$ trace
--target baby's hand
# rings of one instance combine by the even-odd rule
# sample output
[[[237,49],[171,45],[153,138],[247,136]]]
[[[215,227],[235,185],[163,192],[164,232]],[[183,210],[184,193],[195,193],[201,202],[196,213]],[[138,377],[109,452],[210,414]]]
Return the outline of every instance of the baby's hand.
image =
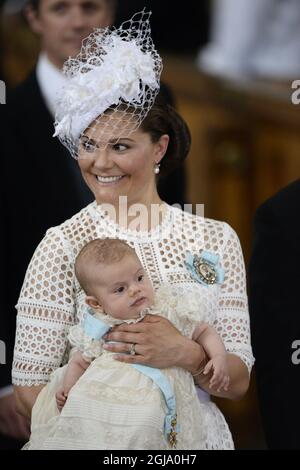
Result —
[[[203,372],[204,375],[208,374],[212,369],[213,373],[209,383],[209,387],[219,392],[223,390],[228,391],[229,384],[230,380],[228,370],[227,360],[225,355],[215,355],[207,364]]]
[[[67,394],[65,394],[64,389],[59,389],[56,393],[56,401],[58,409],[61,412],[66,402],[67,398]]]

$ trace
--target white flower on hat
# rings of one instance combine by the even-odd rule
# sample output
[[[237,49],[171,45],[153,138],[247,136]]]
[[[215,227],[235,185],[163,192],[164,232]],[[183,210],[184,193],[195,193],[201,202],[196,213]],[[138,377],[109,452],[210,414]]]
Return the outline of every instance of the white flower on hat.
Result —
[[[123,25],[118,29],[97,29],[86,39],[79,55],[75,59],[71,58],[65,63],[64,72],[68,78],[68,83],[62,91],[57,110],[54,136],[58,136],[63,143],[67,146],[73,155],[78,145],[78,140],[83,131],[98,117],[107,110],[114,106],[114,112],[118,110],[117,106],[123,102],[136,108],[135,116],[139,124],[152,106],[159,89],[159,80],[162,67],[161,59],[154,48],[150,35],[149,14],[144,11],[136,15],[128,22],[132,28],[124,30]],[[135,26],[137,15],[143,15],[139,23],[139,27]]]

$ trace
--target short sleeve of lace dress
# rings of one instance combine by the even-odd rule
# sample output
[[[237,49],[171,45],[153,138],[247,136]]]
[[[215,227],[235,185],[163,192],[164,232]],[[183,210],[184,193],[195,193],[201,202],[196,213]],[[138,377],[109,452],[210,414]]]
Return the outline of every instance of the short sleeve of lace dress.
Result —
[[[74,322],[74,271],[73,267],[74,261],[71,250],[58,226],[47,231],[44,238],[37,248],[29,265],[21,291],[17,306],[18,313],[12,376],[14,384],[25,386],[44,384],[48,382],[51,372],[62,364],[66,350],[68,330]]]
[[[216,330],[223,340],[227,352],[232,353],[240,357],[246,365],[250,373],[254,360],[252,352],[250,337],[250,327],[246,286],[245,266],[241,247],[239,239],[236,233],[226,222],[224,225],[227,234],[222,259],[223,268],[225,269],[225,277],[224,282],[221,288],[217,317],[215,324]]]

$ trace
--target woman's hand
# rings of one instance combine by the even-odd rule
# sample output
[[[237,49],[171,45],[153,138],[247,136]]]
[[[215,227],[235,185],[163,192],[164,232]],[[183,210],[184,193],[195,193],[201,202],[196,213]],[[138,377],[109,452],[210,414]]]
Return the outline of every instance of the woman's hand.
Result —
[[[121,325],[114,327],[112,331],[104,337],[108,341],[116,341],[119,343],[113,344],[105,344],[103,348],[111,352],[122,353],[115,356],[115,359],[124,362],[134,364],[138,363],[148,365],[153,367],[162,368],[177,366],[191,371],[196,370],[203,357],[203,350],[197,343],[185,337],[175,328],[173,324],[166,319],[158,315],[146,315],[143,321],[129,325],[125,323]],[[132,349],[132,344],[135,344],[135,355],[128,354]]]

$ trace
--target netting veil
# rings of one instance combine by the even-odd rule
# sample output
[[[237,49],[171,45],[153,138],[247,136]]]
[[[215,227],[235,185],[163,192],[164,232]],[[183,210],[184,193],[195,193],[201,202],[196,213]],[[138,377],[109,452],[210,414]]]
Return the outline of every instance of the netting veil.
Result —
[[[64,64],[63,73],[69,79],[58,100],[55,119],[55,135],[67,147],[73,157],[84,156],[85,152],[93,151],[97,147],[105,147],[112,140],[116,141],[121,137],[127,137],[138,128],[152,106],[159,91],[162,66],[162,60],[155,48],[151,36],[151,30],[149,20],[151,13],[143,10],[124,23],[118,28],[105,28],[97,29],[84,40],[81,50],[77,57],[68,59]]]

